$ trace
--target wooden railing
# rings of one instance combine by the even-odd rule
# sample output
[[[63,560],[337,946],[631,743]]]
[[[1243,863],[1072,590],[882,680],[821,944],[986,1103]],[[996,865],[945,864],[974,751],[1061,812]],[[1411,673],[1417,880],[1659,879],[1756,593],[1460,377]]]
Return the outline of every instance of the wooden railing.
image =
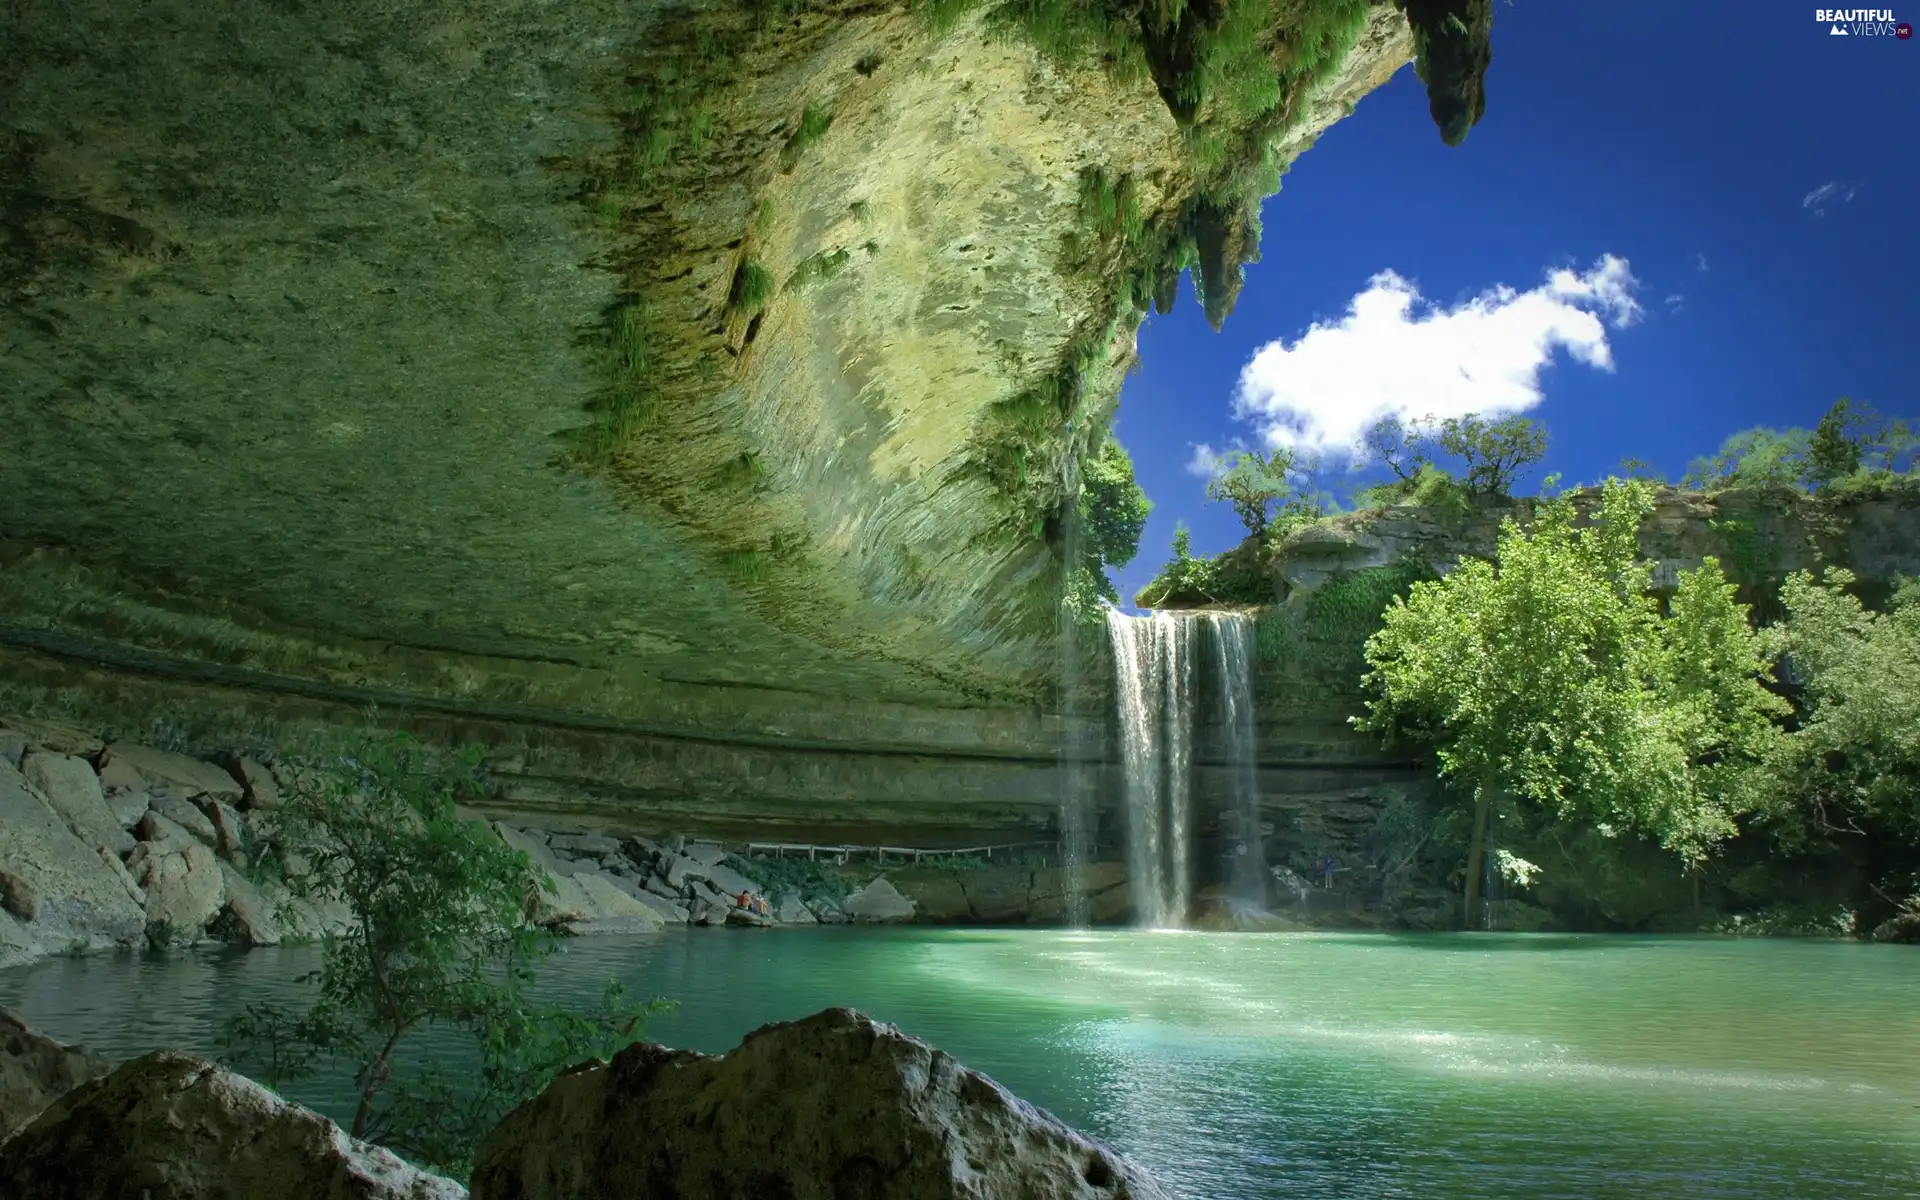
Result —
[[[764,853],[783,859],[788,853],[805,854],[809,861],[816,861],[822,856],[842,866],[857,857],[866,857],[881,863],[887,862],[891,856],[899,861],[917,863],[927,859],[970,856],[991,860],[997,851],[1004,858],[1010,858],[1017,852],[1039,849],[1049,855],[1057,848],[1053,842],[1031,842],[1024,843],[932,849],[886,846],[826,845],[806,843],[748,843],[746,849],[747,857]]]

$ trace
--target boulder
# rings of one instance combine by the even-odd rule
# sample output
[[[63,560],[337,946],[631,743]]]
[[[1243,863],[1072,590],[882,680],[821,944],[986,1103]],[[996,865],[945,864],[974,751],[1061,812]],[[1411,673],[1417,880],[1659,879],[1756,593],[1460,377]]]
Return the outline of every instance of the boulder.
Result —
[[[757,894],[761,889],[758,883],[735,870],[722,864],[714,864],[705,867],[706,879],[722,893],[731,896],[736,896],[743,890]]]
[[[656,876],[650,876],[641,881],[641,885],[646,891],[663,899],[673,902],[678,902],[684,899],[684,891],[675,889],[664,880]]]
[[[776,919],[782,923],[793,924],[818,924],[818,919],[805,903],[799,893],[790,891],[782,893],[773,902]]]
[[[34,943],[50,951],[139,943],[145,923],[141,908],[130,898],[118,874],[106,865],[96,849],[82,842],[14,767],[0,762],[0,875],[7,879],[8,909],[23,921]]]
[[[140,864],[154,851],[179,850],[190,844],[207,844],[202,840],[155,809],[150,811],[138,823],[136,830],[141,840],[127,860],[128,867],[138,873]]]
[[[1096,1200],[1164,1200],[1165,1193],[1136,1166],[936,1049],[849,1009],[831,1009],[799,1021],[762,1027],[723,1057],[647,1044],[632,1046],[607,1063],[592,1061],[561,1075],[538,1097],[509,1114],[479,1145],[472,1184],[474,1200],[585,1200],[604,1197],[683,1196],[861,1197],[865,1200]]]
[[[669,857],[661,864],[664,870],[666,881],[671,888],[684,889],[691,881],[705,879],[708,869],[706,865],[688,857],[676,855]]]
[[[17,731],[8,729],[0,729],[0,761],[12,766],[17,770],[21,767],[28,744],[25,735]]]
[[[770,928],[774,924],[773,919],[750,910],[737,907],[728,911],[726,918],[726,924],[733,927],[752,928]]]
[[[106,759],[99,768],[98,777],[104,790],[109,794],[117,792],[145,792],[150,786],[146,778],[136,770],[124,759]]]
[[[496,821],[493,826],[497,834],[510,848],[526,853],[533,864],[556,878],[572,875],[577,868],[556,857],[542,836],[535,831],[517,829]]]
[[[131,899],[144,910],[147,902],[146,894],[122,859],[106,847],[97,847],[96,851],[105,865],[119,880]]]
[[[631,923],[642,929],[659,929],[665,924],[665,916],[655,908],[631,895],[610,877],[595,873],[583,873],[573,877],[573,881],[581,888],[594,907],[593,920],[600,922],[616,921]]]
[[[282,801],[279,784],[269,770],[250,757],[241,756],[236,760],[235,771],[242,786],[243,806],[250,810],[271,810],[280,807]]]
[[[213,827],[215,834],[214,848],[224,857],[244,865],[248,839],[246,825],[239,812],[229,804],[215,797],[204,795],[197,799],[197,806]]]
[[[1873,941],[1887,943],[1920,943],[1920,903],[1911,902],[1899,912],[1873,929],[1871,936]]]
[[[699,842],[686,845],[681,854],[704,866],[713,866],[718,864],[729,855],[724,847],[714,843]]]
[[[21,774],[35,788],[80,840],[93,847],[105,847],[117,854],[127,853],[134,847],[134,841],[107,804],[98,778],[90,764],[80,758],[44,751],[34,751],[25,755]]]
[[[627,838],[625,845],[626,852],[633,861],[644,866],[648,865],[665,856],[666,851],[656,842],[638,835]]]
[[[236,868],[226,863],[220,863],[226,904],[221,927],[229,939],[251,947],[279,945],[285,936],[277,913],[285,898],[277,896],[270,899],[261,888]]]
[[[171,786],[187,794],[206,793],[232,800],[239,800],[244,795],[241,783],[228,771],[216,765],[179,753],[124,743],[113,743],[106,746],[101,761],[104,768],[116,763],[123,764],[145,780],[149,785]]]
[[[1126,865],[1119,862],[1104,861],[1083,864],[1072,884],[1082,890],[1084,917],[1093,924],[1118,924],[1132,920],[1133,904]],[[1067,889],[1070,885],[1065,868],[1042,867],[1033,872],[1026,917],[1029,923],[1054,924],[1065,922],[1069,917]]]
[[[606,876],[610,883],[630,898],[647,907],[660,917],[663,923],[684,923],[687,915],[685,909],[646,889],[636,880],[619,876]]]
[[[27,964],[44,955],[48,951],[8,909],[0,908],[0,969]]]
[[[850,921],[848,914],[834,901],[823,898],[805,902],[807,906],[820,924],[844,924]]]
[[[105,796],[106,805],[123,829],[133,830],[150,808],[150,797],[144,790],[134,791],[108,791]]]
[[[198,806],[176,792],[166,789],[156,789],[150,796],[150,809],[210,848],[218,846],[219,836],[213,823]],[[142,833],[143,839],[152,840],[147,834]]]
[[[855,923],[904,923],[913,920],[916,910],[913,902],[904,896],[885,878],[881,877],[874,880],[865,887],[849,895],[841,904],[842,909]]]
[[[79,1047],[68,1046],[35,1032],[16,1013],[0,1008],[0,1142],[4,1142],[40,1114],[49,1104],[87,1081],[107,1074],[112,1065],[103,1057]]]
[[[622,846],[617,839],[601,834],[554,834],[549,837],[548,844],[552,850],[583,857],[601,857],[620,854]]]
[[[455,1200],[467,1194],[457,1183],[416,1169],[384,1149],[351,1138],[325,1117],[284,1101],[253,1082],[200,1058],[163,1050],[137,1058],[61,1097],[0,1151],[0,1194],[20,1200],[119,1200],[136,1197],[231,1200]]]
[[[144,863],[144,874],[138,880],[146,890],[145,924],[148,941],[157,947],[190,945],[204,938],[206,926],[221,912],[227,896],[221,864],[208,847],[195,841],[181,848],[150,851]]]

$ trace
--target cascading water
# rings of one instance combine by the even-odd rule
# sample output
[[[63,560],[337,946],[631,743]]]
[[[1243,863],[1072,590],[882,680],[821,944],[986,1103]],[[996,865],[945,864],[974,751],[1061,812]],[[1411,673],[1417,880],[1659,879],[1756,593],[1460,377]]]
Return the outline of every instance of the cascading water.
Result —
[[[1222,707],[1222,746],[1229,774],[1231,812],[1236,824],[1230,878],[1236,903],[1258,912],[1266,908],[1269,877],[1265,859],[1257,778],[1252,679],[1254,652],[1254,621],[1244,614],[1209,614],[1217,656],[1217,668]]]
[[[1115,691],[1124,771],[1127,853],[1132,895],[1138,920],[1154,928],[1182,927],[1194,903],[1192,767],[1197,666],[1203,629],[1213,646],[1229,772],[1235,844],[1232,880],[1236,901],[1257,908],[1264,904],[1266,871],[1261,841],[1254,759],[1250,618],[1236,614],[1156,612],[1133,618],[1110,608],[1106,614],[1115,667]]]

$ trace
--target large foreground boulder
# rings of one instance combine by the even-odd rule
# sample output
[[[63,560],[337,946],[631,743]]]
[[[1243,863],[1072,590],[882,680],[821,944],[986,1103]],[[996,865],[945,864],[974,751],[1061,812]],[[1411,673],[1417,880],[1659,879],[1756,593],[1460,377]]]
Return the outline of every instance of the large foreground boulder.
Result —
[[[0,1195],[13,1200],[256,1200],[455,1200],[467,1194],[457,1183],[413,1168],[383,1149],[350,1138],[331,1120],[282,1100],[251,1081],[191,1055],[161,1051],[132,1060],[111,1073],[65,1094],[0,1150]]]
[[[605,1063],[588,1063],[558,1077],[541,1096],[514,1111],[480,1144],[472,1183],[474,1200],[622,1200],[680,1196],[726,1200],[859,1198],[863,1200],[1159,1200],[1165,1193],[1117,1153],[1069,1128],[938,1050],[849,1009],[831,1009],[800,1021],[764,1026],[723,1057],[638,1044]]]
[[[79,1047],[67,1046],[32,1030],[17,1014],[0,1008],[0,1143],[30,1122],[53,1101],[79,1085],[107,1073],[112,1065],[103,1057]]]

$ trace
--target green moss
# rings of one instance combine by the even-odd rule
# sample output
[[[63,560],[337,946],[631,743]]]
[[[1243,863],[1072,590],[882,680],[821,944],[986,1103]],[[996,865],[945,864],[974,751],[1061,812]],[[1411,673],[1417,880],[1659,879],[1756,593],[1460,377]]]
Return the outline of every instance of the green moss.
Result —
[[[782,169],[791,169],[810,146],[819,141],[830,128],[833,118],[828,109],[818,102],[811,102],[804,108],[797,126],[786,142],[782,154]]]
[[[736,314],[749,317],[762,311],[774,293],[774,281],[770,272],[757,260],[747,259],[736,271],[729,295],[728,307]]]
[[[851,253],[843,247],[830,252],[818,252],[803,260],[790,274],[783,287],[783,291],[800,291],[815,283],[828,281],[835,277],[851,260]]]
[[[768,555],[763,551],[755,549],[730,551],[724,559],[727,572],[738,582],[745,584],[758,584],[766,578],[769,565]]]
[[[1256,623],[1256,642],[1262,663],[1319,676],[1357,679],[1366,666],[1363,653],[1366,641],[1382,627],[1384,610],[1398,597],[1404,597],[1414,582],[1434,577],[1424,562],[1410,558],[1391,564],[1336,575],[1309,593],[1263,611]]]
[[[609,321],[609,341],[615,364],[612,380],[588,403],[589,423],[565,433],[567,453],[577,462],[608,463],[624,445],[653,423],[656,407],[657,365],[651,308],[644,300],[636,298],[614,308]]]

